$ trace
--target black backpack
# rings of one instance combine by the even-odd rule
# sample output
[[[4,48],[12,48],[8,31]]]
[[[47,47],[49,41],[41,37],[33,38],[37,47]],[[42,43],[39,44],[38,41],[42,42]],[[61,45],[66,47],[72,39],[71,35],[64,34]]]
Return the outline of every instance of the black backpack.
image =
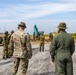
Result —
[[[1,44],[3,40],[1,36],[0,37],[0,44]]]

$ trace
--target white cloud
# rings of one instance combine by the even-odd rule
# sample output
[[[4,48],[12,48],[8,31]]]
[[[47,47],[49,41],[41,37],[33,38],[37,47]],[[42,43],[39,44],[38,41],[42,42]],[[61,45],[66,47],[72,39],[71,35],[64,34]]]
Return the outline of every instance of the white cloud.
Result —
[[[4,22],[5,21],[6,22],[11,21],[11,22],[23,20],[28,19],[38,18],[51,15],[53,14],[67,12],[76,11],[76,3],[64,3],[66,4],[62,3],[44,3],[44,4],[30,5],[29,4],[25,5],[24,4],[22,5],[9,6],[5,8],[0,8],[1,9],[0,12],[0,22]]]
[[[65,0],[63,1],[72,2],[76,2],[76,0]]]
[[[7,22],[17,22],[19,20],[10,20],[2,19],[4,20],[0,19],[0,23]]]

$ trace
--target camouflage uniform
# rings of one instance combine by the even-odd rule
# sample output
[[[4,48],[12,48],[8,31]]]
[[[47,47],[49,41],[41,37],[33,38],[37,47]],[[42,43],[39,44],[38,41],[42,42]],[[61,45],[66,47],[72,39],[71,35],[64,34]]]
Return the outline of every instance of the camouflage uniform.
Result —
[[[11,35],[8,36],[9,40],[8,43],[9,41],[8,46],[8,53],[10,58],[11,54],[10,45],[10,41]]]
[[[49,40],[52,41],[53,37],[52,33],[49,33]]]
[[[9,45],[8,46],[9,56],[13,56],[14,46],[10,46],[11,37],[14,32],[12,29],[10,36],[9,34]]]
[[[30,36],[27,32],[27,39],[26,44],[27,42],[26,46],[28,51],[28,58],[31,58],[32,54],[32,49],[30,41]]]
[[[53,60],[55,60],[55,61],[56,75],[73,75],[73,68],[72,55],[75,50],[75,47],[74,38],[69,34],[65,31],[66,27],[66,24],[64,23],[60,23],[58,27],[60,30],[60,32],[55,36],[54,37],[51,43],[50,53]]]
[[[3,38],[3,49],[4,47],[3,52],[3,59],[8,58],[9,54],[8,49],[9,40],[8,33],[6,30],[4,37]]]
[[[14,70],[12,75],[17,75],[17,71],[18,71],[20,65],[20,71],[19,71],[20,72],[19,75],[26,75],[27,69],[28,68],[28,59],[31,58],[32,55],[32,51],[31,51],[31,44],[30,44],[30,41],[27,40],[28,38],[27,38],[28,37],[27,34],[25,34],[23,31],[20,31],[20,30],[17,31],[12,35],[12,37],[11,37],[11,42],[10,42],[11,46],[14,44],[14,52],[13,55],[15,59],[14,59]],[[19,25],[25,26],[25,23],[21,22]],[[28,44],[28,47],[27,44]],[[28,53],[28,52],[30,52]],[[28,42],[28,43],[27,42]],[[29,43],[29,44],[28,43]],[[30,55],[29,55],[30,54]]]
[[[43,51],[44,51],[44,42],[45,36],[43,35],[43,31],[42,34],[40,36],[40,52]]]

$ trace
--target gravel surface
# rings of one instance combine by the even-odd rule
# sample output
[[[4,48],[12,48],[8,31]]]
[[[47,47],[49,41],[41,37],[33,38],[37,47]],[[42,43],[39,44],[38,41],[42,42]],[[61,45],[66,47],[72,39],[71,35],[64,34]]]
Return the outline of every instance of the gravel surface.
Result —
[[[39,52],[39,46],[37,43],[36,45],[32,45],[32,49],[33,55],[31,59],[29,60],[29,64],[27,74],[25,75],[55,75],[55,68],[54,65],[55,67],[54,63],[51,62],[50,52],[49,51],[49,46],[51,45],[47,44],[45,46],[45,51],[43,52]],[[2,59],[2,55],[3,47],[0,47],[0,75],[11,75],[12,73],[13,66],[13,62],[14,58],[12,56],[10,59],[4,60]],[[76,51],[73,55],[73,61],[74,71],[74,75],[76,75]]]

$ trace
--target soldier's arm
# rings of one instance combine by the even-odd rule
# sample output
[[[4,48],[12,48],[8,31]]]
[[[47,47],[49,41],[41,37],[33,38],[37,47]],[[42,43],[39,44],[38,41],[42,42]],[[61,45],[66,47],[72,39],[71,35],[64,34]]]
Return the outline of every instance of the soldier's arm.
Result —
[[[3,38],[2,45],[4,45],[5,41],[4,42],[5,38],[4,36]]]
[[[32,56],[32,49],[30,39],[30,35],[27,35],[27,36],[26,40],[27,38],[26,45],[28,52],[28,57],[31,58]]]
[[[73,37],[70,48],[71,54],[73,54],[75,50],[75,44],[74,39]]]
[[[50,54],[52,58],[53,59],[54,59],[56,48],[56,39],[55,36],[52,40],[50,47]]]
[[[32,56],[32,50],[31,43],[29,43],[28,47],[27,45],[28,49],[27,47],[28,51],[29,58],[33,57]]]
[[[45,40],[45,36],[44,34],[44,38]]]
[[[13,50],[14,48],[13,36],[13,34],[10,39],[10,49]]]

